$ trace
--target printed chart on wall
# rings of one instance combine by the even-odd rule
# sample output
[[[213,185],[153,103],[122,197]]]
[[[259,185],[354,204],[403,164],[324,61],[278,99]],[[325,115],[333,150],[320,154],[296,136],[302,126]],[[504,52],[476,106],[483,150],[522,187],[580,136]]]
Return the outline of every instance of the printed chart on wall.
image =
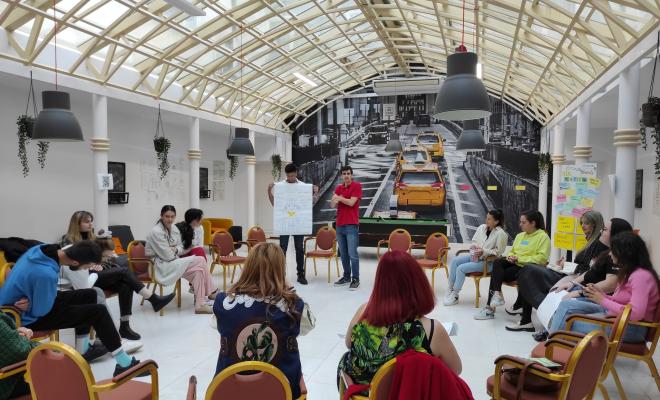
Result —
[[[213,187],[212,191],[213,201],[217,201],[224,200],[225,182],[225,161],[215,160],[213,162],[213,181],[212,183]]]
[[[554,237],[554,246],[561,249],[578,251],[584,247],[586,243],[579,219],[584,213],[591,210],[598,195],[601,182],[597,177],[597,164],[587,163],[580,165],[572,165],[562,166],[558,193],[556,197],[556,206],[555,210],[558,216],[556,230]]]
[[[275,184],[273,192],[274,198],[273,219],[274,233],[277,235],[309,235],[312,231],[312,209],[313,205],[312,190],[313,188],[311,184],[288,184],[282,182]]]

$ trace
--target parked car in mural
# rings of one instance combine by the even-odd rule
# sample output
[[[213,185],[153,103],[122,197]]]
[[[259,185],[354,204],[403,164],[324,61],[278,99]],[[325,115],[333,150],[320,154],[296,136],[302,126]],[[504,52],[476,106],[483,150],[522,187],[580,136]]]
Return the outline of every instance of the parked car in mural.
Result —
[[[387,143],[388,137],[388,129],[386,125],[382,124],[374,124],[367,128],[368,135],[367,139],[367,143],[371,145],[374,144],[383,144]]]
[[[417,144],[426,148],[430,155],[435,158],[444,158],[444,142],[445,140],[439,132],[431,131],[425,131],[417,135]]]
[[[420,126],[425,126],[430,127],[431,125],[431,119],[429,115],[427,114],[419,114],[415,119],[415,125],[419,127]]]
[[[445,183],[442,174],[439,173],[438,163],[403,163],[396,177],[394,187],[394,194],[398,196],[398,206],[430,206],[439,207],[440,211],[444,211],[446,200],[446,194]]]
[[[403,149],[399,154],[397,158],[396,173],[400,170],[402,165],[408,163],[413,163],[426,165],[427,164],[432,163],[432,159],[425,147],[417,146],[408,146]]]

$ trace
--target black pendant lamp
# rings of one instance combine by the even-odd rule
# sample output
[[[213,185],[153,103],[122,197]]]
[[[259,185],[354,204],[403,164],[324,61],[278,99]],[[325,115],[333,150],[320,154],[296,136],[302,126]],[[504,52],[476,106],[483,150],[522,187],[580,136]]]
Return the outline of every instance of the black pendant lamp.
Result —
[[[55,4],[53,1],[54,43],[55,75],[55,91],[42,91],[42,101],[43,109],[39,114],[34,126],[33,139],[45,141],[83,141],[83,136],[80,126],[75,116],[71,111],[70,96],[68,92],[58,91],[57,76],[57,32],[58,28],[55,12]]]
[[[230,146],[227,151],[228,156],[254,156],[254,149],[252,144],[249,138],[249,128],[237,127],[235,130],[235,135]]]
[[[470,120],[464,121],[463,130],[456,144],[456,150],[469,152],[472,151],[485,151],[485,143],[480,128],[479,120],[474,120]]]

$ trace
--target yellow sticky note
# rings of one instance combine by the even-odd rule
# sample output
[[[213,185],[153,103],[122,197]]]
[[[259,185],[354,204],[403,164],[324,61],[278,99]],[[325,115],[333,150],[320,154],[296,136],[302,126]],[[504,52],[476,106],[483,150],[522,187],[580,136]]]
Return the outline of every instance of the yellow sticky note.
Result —
[[[569,233],[574,233],[575,231],[575,221],[574,217],[568,216],[559,216],[557,222],[557,230],[558,232]]]
[[[572,196],[576,195],[576,193],[575,189],[571,188],[564,191],[564,193],[568,198],[568,196]]]
[[[554,245],[556,248],[568,250],[573,250],[574,241],[575,235],[568,233],[564,233],[556,232],[554,235]]]
[[[576,234],[583,236],[584,236],[584,231],[582,230],[582,226],[579,218],[576,218]]]
[[[581,197],[581,201],[580,203],[585,207],[592,208],[594,203],[594,200],[590,198],[583,197],[582,199]]]
[[[495,185],[488,185],[487,188],[488,191],[497,191],[497,186]]]
[[[589,185],[590,187],[594,187],[596,188],[600,186],[601,182],[601,180],[597,178],[589,178]]]
[[[526,186],[524,185],[516,185],[515,188],[516,191],[522,191],[526,190]]]
[[[584,235],[577,235],[575,239],[575,250],[578,251],[582,249],[586,246],[587,241]]]

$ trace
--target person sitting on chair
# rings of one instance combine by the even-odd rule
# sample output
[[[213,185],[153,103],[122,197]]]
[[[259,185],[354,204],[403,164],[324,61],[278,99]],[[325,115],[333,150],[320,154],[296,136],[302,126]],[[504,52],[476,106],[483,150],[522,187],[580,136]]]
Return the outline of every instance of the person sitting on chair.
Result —
[[[16,327],[15,322],[9,315],[0,312],[0,343],[2,343],[2,347],[0,351],[0,368],[5,367],[26,360],[30,351],[39,344],[30,340],[33,334],[32,330],[24,327]],[[17,374],[0,380],[0,400],[6,400],[30,394],[30,388],[23,378],[23,374]]]

